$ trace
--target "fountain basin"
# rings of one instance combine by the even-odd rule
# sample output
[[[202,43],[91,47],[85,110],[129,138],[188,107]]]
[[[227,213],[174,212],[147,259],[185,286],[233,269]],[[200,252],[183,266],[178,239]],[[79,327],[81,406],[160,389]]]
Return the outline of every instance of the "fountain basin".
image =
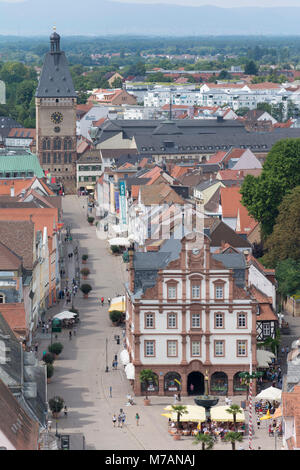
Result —
[[[196,405],[204,407],[208,411],[211,407],[216,405],[219,401],[219,397],[215,396],[207,395],[204,395],[194,398],[194,403],[195,401]]]

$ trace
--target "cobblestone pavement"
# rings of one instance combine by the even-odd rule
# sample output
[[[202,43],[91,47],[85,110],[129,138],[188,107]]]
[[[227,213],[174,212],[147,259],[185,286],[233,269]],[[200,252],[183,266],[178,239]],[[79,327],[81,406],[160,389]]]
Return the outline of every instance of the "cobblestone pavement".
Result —
[[[77,329],[77,335],[70,340],[68,336],[68,330],[63,330],[56,339],[64,344],[64,349],[58,360],[54,362],[54,374],[48,387],[48,399],[56,395],[62,396],[69,410],[68,417],[60,417],[57,423],[58,433],[70,435],[71,449],[124,450],[158,450],[162,449],[183,450],[196,450],[192,437],[184,437],[176,442],[167,431],[167,418],[162,416],[165,406],[172,403],[172,399],[165,397],[151,397],[151,406],[143,406],[143,397],[135,397],[135,406],[126,407],[126,394],[132,392],[122,366],[119,363],[118,370],[112,370],[111,366],[114,355],[120,352],[122,345],[117,345],[113,337],[117,334],[123,337],[121,328],[112,326],[108,314],[108,304],[100,306],[99,300],[102,296],[106,299],[124,291],[123,286],[126,279],[126,269],[121,257],[111,255],[107,248],[107,242],[100,240],[96,237],[95,227],[87,224],[86,217],[86,197],[66,196],[63,200],[64,222],[72,227],[73,242],[64,245],[65,253],[77,246],[79,252],[78,259],[80,263],[83,252],[89,255],[87,266],[91,272],[88,281],[93,287],[88,299],[83,299],[80,290],[73,300],[74,306],[79,309],[81,321]],[[254,426],[253,449],[275,449],[275,439],[268,436],[266,421],[258,431],[254,416]],[[124,409],[127,417],[124,428],[114,428],[112,424],[112,415],[119,412],[120,407]],[[42,358],[42,352],[47,349],[51,339],[49,335],[44,335],[39,331],[36,336],[39,343],[39,357]],[[66,256],[66,273],[71,282],[77,268],[75,256],[69,260]],[[63,300],[47,311],[46,319],[68,307]],[[231,450],[230,443],[217,443],[214,449]],[[182,397],[182,404],[194,404],[192,397]],[[233,402],[240,404],[245,397],[233,397]],[[140,425],[136,427],[135,418],[136,411],[140,416]],[[247,436],[241,446],[248,448]],[[281,441],[277,440],[277,448],[281,448]],[[221,396],[219,404],[224,404],[224,400]],[[52,432],[55,431],[55,423],[52,423]],[[105,372],[107,364],[110,371]],[[110,398],[110,387],[112,387],[112,395]]]

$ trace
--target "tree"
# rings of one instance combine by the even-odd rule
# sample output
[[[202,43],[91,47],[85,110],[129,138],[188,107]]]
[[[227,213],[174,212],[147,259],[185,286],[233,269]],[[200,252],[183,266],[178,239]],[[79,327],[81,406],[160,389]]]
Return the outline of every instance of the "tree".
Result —
[[[257,103],[257,108],[258,110],[262,110],[268,112],[271,116],[272,111],[272,107],[269,103],[261,102],[262,103]]]
[[[228,71],[226,70],[221,70],[221,71],[218,77],[219,80],[229,79],[233,78],[232,77]]]
[[[288,190],[293,189],[295,186],[300,185],[300,138],[295,139],[284,139],[277,142],[268,154],[260,176],[247,175],[243,183],[240,191],[242,195],[242,204],[247,207],[249,214],[261,223],[263,235],[267,236],[271,234],[278,214],[278,208]]]
[[[257,75],[258,71],[258,68],[256,64],[253,60],[250,60],[245,66],[245,74],[248,75]]]
[[[275,338],[273,338],[270,336],[266,338],[264,342],[257,344],[261,344],[266,347],[272,350],[271,351],[277,358],[278,350],[278,349],[280,345],[280,331],[278,328],[276,329]]]
[[[187,408],[186,406],[182,405],[172,405],[172,410],[177,413],[177,431],[179,430],[180,422],[180,417],[184,414],[188,413]]]
[[[212,436],[208,434],[205,434],[201,433],[196,435],[194,440],[193,443],[194,445],[198,445],[200,442],[202,446],[202,450],[210,450],[213,448],[214,444],[214,440]]]
[[[63,349],[63,345],[61,343],[57,342],[58,343],[54,343],[51,345],[49,345],[48,349],[50,353],[57,355],[61,354],[61,353]]]
[[[233,415],[234,429],[236,431],[237,431],[237,427],[236,416],[237,414],[242,412],[241,408],[237,404],[233,404],[228,408],[227,407],[226,412]]]
[[[235,113],[239,116],[244,116],[249,110],[249,108],[247,107],[242,107],[235,111]]]
[[[48,403],[49,403],[49,407],[53,414],[54,413],[59,413],[63,408],[64,404],[64,400],[63,398],[59,396],[54,396],[56,397],[51,398]]]
[[[142,370],[141,370],[139,378],[140,378],[140,382],[145,385],[146,391],[146,399],[148,399],[148,389],[149,385],[153,383],[157,383],[157,379],[158,381],[156,374],[150,369],[144,369]]]
[[[300,289],[300,262],[290,258],[284,260],[279,262],[276,267],[275,276],[278,283],[278,292],[281,297],[281,301],[286,300],[287,297],[297,293]]]
[[[267,252],[264,256],[264,261],[275,269],[277,262],[289,258],[296,260],[300,260],[300,190],[300,186],[297,186],[285,195],[278,209],[278,215],[271,235],[267,239],[264,246]]]
[[[232,446],[232,450],[235,450],[235,444],[236,442],[240,442],[243,440],[243,436],[238,432],[234,431],[230,431],[226,433],[225,437],[225,441],[231,442]]]
[[[119,77],[117,77],[112,83],[112,88],[122,88],[123,86],[123,82],[121,78]]]

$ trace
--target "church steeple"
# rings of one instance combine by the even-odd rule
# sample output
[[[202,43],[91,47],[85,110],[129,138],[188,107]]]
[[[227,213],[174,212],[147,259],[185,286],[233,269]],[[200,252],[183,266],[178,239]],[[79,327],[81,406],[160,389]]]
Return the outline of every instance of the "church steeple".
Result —
[[[56,28],[54,25],[53,30],[54,30],[50,37],[51,54],[52,53],[60,53],[60,36],[57,32],[56,34]]]

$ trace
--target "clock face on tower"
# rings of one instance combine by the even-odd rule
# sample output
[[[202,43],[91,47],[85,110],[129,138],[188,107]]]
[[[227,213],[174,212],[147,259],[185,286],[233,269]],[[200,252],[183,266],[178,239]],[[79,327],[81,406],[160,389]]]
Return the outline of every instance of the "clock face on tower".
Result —
[[[51,121],[56,124],[58,124],[62,122],[63,120],[63,116],[61,112],[55,112],[51,114]]]

